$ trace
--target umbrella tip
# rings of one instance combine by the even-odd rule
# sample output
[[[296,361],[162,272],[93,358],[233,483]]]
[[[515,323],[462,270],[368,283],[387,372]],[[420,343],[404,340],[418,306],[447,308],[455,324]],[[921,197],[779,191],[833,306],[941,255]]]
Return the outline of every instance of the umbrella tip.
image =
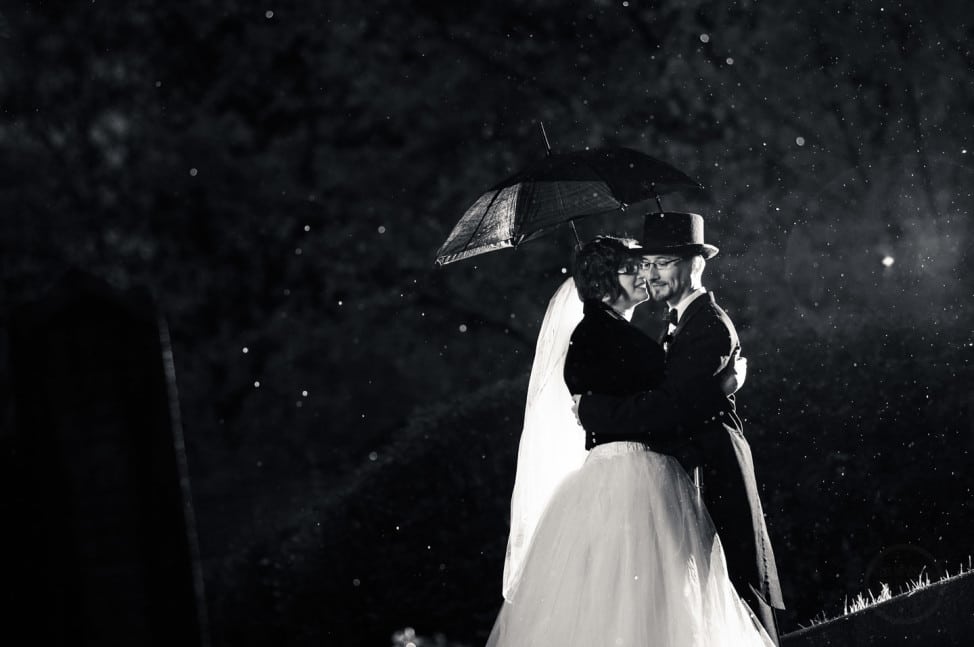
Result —
[[[652,183],[651,185],[658,208],[660,213],[664,211],[661,199],[659,193],[656,189],[656,184]]]

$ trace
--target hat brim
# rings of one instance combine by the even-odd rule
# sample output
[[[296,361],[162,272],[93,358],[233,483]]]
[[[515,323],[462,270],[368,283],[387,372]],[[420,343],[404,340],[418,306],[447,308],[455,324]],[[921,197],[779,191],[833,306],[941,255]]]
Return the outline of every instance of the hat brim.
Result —
[[[641,250],[633,250],[641,255],[654,254],[691,255],[700,255],[707,259],[714,257],[719,252],[719,248],[708,244],[693,244],[670,246],[656,246],[643,242]]]

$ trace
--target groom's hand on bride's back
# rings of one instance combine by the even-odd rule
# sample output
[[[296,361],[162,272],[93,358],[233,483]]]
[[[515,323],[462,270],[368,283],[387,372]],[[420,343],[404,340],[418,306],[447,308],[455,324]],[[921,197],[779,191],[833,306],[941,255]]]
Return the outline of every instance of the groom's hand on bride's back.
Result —
[[[579,426],[583,426],[582,425],[579,415],[579,406],[581,398],[581,394],[573,394],[572,397],[573,400],[572,411],[575,417],[576,421]]]

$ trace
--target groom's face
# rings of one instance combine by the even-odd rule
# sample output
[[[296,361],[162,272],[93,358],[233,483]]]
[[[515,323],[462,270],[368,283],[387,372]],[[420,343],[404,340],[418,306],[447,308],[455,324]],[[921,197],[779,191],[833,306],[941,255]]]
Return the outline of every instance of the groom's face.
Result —
[[[642,274],[649,286],[652,299],[657,302],[665,301],[674,306],[685,294],[692,290],[692,283],[691,274],[692,266],[691,259],[669,255],[643,255]]]

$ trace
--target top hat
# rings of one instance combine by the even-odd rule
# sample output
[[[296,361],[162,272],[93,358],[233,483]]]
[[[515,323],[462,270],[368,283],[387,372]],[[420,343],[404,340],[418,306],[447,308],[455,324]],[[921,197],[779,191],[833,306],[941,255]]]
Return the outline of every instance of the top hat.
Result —
[[[658,212],[645,215],[641,254],[701,255],[707,260],[718,254],[718,248],[704,242],[704,220],[699,214],[684,212]]]

